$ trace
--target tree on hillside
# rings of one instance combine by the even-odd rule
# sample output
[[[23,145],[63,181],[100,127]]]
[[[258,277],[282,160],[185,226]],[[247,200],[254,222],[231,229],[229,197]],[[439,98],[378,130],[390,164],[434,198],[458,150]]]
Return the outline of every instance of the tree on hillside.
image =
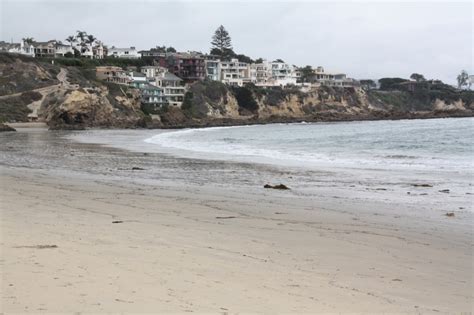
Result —
[[[98,39],[92,35],[87,35],[86,40],[86,42],[90,45],[91,45]]]
[[[166,52],[171,53],[176,53],[177,52],[176,49],[170,46],[171,47],[166,48]]]
[[[285,62],[281,59],[277,59],[273,62],[278,63],[283,63]]]
[[[422,74],[414,73],[410,76],[410,79],[415,80],[417,82],[419,82],[426,81],[425,77]]]
[[[468,79],[469,81],[469,76],[467,72],[468,71],[462,70],[460,74],[457,76],[458,88],[460,89],[464,87],[465,86],[469,86]]]
[[[301,77],[300,75],[300,80],[303,82],[310,82],[311,79],[314,74],[314,71],[310,65],[308,65],[300,69]]]
[[[226,53],[227,55],[231,50],[232,52],[231,38],[229,34],[224,27],[225,26],[220,25],[215,32],[215,33],[212,38],[211,45],[212,45],[211,50],[211,54],[214,50],[214,52],[218,52],[218,55],[222,58],[226,57]]]
[[[368,90],[372,89],[376,87],[376,82],[370,79],[362,79],[364,80],[360,80],[361,87],[366,90]]]
[[[34,43],[34,41],[35,43],[34,38],[30,37],[27,37],[22,39],[25,43],[30,45]]]
[[[263,58],[259,58],[255,60],[255,63],[263,63]]]
[[[408,80],[400,78],[382,78],[378,80],[380,84],[380,89],[383,90],[388,90],[397,89],[397,88],[400,83],[407,82]]]
[[[76,40],[75,36],[68,36],[66,39],[66,41],[70,43],[71,47],[73,42],[74,43]]]
[[[238,59],[240,61],[238,62],[252,63],[254,62],[252,58],[243,54],[234,54],[234,56],[231,56]]]
[[[83,41],[84,42],[85,39],[87,35],[88,34],[84,31],[77,30],[76,32],[77,34],[77,38],[79,38],[82,44]]]

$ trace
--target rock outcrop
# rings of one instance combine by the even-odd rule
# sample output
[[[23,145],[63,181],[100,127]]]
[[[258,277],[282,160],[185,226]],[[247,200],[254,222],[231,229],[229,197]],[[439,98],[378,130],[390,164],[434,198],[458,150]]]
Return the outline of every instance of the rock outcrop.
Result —
[[[472,116],[474,111],[474,91],[459,91],[449,86],[441,84],[421,88],[415,91],[397,90],[366,90],[359,88],[337,88],[321,86],[302,93],[297,87],[279,88],[262,88],[251,84],[244,87],[230,87],[219,82],[211,81],[196,82],[190,86],[181,108],[166,107],[151,111],[141,105],[138,91],[126,86],[96,81],[93,68],[81,67],[61,67],[30,58],[7,54],[0,54],[0,121],[23,121],[34,118],[45,121],[52,129],[117,128],[172,128],[281,122],[387,119]]]

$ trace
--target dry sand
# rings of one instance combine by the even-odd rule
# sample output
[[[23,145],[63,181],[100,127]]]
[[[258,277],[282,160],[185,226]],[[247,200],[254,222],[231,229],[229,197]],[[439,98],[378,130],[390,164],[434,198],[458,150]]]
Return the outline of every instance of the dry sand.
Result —
[[[411,312],[471,312],[473,307],[472,250],[472,215],[467,214],[448,217],[439,212],[429,215],[418,213],[413,205],[355,198],[306,198],[292,191],[281,191],[252,187],[246,190],[194,185],[165,185],[154,182],[142,183],[111,176],[94,176],[78,172],[58,172],[48,169],[37,170],[29,168],[0,165],[1,201],[1,311],[7,313],[36,312],[271,312]]]

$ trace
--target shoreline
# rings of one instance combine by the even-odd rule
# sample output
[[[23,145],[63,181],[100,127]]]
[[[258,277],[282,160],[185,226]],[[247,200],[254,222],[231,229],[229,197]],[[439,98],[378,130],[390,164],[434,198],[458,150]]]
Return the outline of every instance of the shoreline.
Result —
[[[70,141],[61,133],[20,128],[20,132],[1,136],[6,145],[1,152],[0,175],[2,186],[2,312],[191,312],[340,312],[349,310],[357,312],[452,312],[469,311],[472,304],[472,278],[472,212],[457,211],[455,217],[447,217],[445,205],[465,206],[454,192],[449,199],[434,189],[411,187],[412,196],[407,198],[405,185],[399,188],[398,179],[384,179],[384,184],[325,170],[306,172],[245,163],[202,161],[129,151]],[[264,189],[260,183],[283,181],[291,186],[290,192]],[[301,184],[301,178],[312,178],[311,188]],[[429,199],[421,195],[430,191]],[[133,172],[132,167],[144,168]]]
[[[160,130],[193,128],[193,129],[213,127],[226,127],[252,125],[263,125],[283,123],[319,123],[342,122],[371,121],[389,121],[427,119],[458,118],[465,118],[474,117],[474,113],[470,111],[468,112],[458,112],[405,112],[396,113],[391,117],[389,113],[381,112],[379,116],[373,114],[369,115],[358,116],[341,114],[325,113],[320,117],[311,116],[305,117],[278,117],[256,118],[242,118],[238,119],[226,118],[218,118],[192,119],[186,123],[170,124],[165,124],[153,122],[144,127],[135,125],[126,127],[122,124],[115,126],[108,125],[104,126],[99,125],[95,126],[73,125],[75,124],[65,125],[57,125],[52,128],[45,121],[31,122],[20,122],[12,123],[6,122],[5,124],[14,128],[18,127],[23,128],[33,127],[48,128],[51,130],[92,130],[96,129],[100,130],[129,129],[155,129]]]

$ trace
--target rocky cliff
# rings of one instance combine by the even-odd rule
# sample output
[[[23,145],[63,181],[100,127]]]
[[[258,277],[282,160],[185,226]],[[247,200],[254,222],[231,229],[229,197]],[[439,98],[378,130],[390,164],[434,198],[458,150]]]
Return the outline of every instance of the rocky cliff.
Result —
[[[458,91],[444,84],[412,91],[396,90],[365,90],[357,88],[344,88],[318,87],[302,93],[298,88],[263,88],[252,85],[241,87],[229,87],[219,82],[211,81],[198,82],[190,86],[185,98],[182,108],[166,107],[152,113],[141,107],[138,91],[124,86],[96,81],[94,69],[79,67],[61,67],[29,58],[5,54],[0,54],[0,121],[24,121],[34,119],[44,120],[53,129],[96,127],[100,128],[134,128],[138,127],[159,128],[173,128],[193,126],[227,125],[274,122],[313,121],[416,118],[459,116],[472,116],[474,109],[474,91]]]
[[[228,87],[218,82],[200,82],[191,86],[181,110],[172,109],[160,115],[161,120],[160,125],[165,127],[198,126],[252,123],[304,121],[322,121],[380,119],[421,118],[463,116],[472,116],[474,109],[474,93],[470,91],[457,91],[451,88],[447,92],[434,89],[414,93],[406,91],[389,91],[371,90],[367,91],[359,88],[335,88],[322,86],[303,93],[298,88],[277,88],[265,89],[250,85],[243,87]]]
[[[0,54],[0,72],[1,76],[0,87],[0,121],[9,122],[35,120],[45,121],[53,129],[81,129],[87,127],[112,128],[125,128],[144,127],[147,116],[142,112],[138,92],[125,86],[103,83],[95,80],[94,70],[71,67],[60,67],[33,59],[15,55]]]

